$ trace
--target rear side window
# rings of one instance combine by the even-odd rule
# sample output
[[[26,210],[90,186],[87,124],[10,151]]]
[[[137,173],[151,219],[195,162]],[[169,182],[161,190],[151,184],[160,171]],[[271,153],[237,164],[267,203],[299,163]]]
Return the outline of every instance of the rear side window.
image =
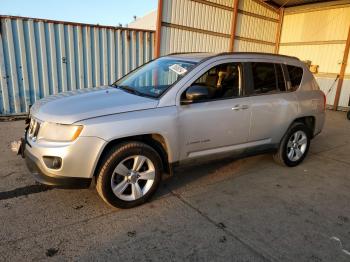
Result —
[[[275,68],[274,64],[270,63],[262,63],[256,62],[258,63],[252,63],[252,70],[254,86],[254,93],[257,94],[261,94],[266,93],[273,92],[277,91],[276,86],[277,80],[275,72]]]
[[[286,84],[284,75],[282,67],[280,64],[270,63],[261,63],[255,62],[257,63],[252,63],[252,69],[254,85],[254,94],[260,94],[273,92],[280,91],[286,91]]]
[[[303,69],[300,67],[295,66],[287,65],[287,68],[291,84],[291,90],[289,91],[293,91],[297,89],[300,85],[302,79],[303,73]]]

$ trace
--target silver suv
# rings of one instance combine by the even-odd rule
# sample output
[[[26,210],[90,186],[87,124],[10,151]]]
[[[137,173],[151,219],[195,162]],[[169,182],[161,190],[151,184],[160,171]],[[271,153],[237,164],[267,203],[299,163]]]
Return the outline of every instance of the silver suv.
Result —
[[[225,53],[219,54],[197,53],[174,54],[156,59],[136,69],[111,85],[98,88],[78,90],[47,97],[35,103],[31,109],[25,134],[19,150],[36,180],[45,184],[64,187],[89,187],[93,179],[99,194],[108,204],[121,208],[129,208],[142,204],[151,197],[158,187],[163,173],[172,174],[175,165],[198,158],[251,155],[260,153],[273,152],[276,162],[292,167],[302,162],[308,152],[310,140],[322,130],[325,117],[325,96],[320,90],[313,76],[303,62],[293,57],[256,53]]]

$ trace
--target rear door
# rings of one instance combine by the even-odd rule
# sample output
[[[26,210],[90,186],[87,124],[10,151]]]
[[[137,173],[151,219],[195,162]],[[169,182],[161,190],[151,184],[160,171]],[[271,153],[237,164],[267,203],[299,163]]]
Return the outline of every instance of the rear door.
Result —
[[[297,115],[298,109],[298,104],[295,94],[288,89],[286,78],[287,76],[286,71],[282,65],[278,63],[256,62],[251,62],[249,68],[250,77],[249,78],[249,90],[251,105],[251,113],[252,113],[250,126],[249,141],[252,142],[256,142],[259,144],[277,144],[285,132],[295,115]]]

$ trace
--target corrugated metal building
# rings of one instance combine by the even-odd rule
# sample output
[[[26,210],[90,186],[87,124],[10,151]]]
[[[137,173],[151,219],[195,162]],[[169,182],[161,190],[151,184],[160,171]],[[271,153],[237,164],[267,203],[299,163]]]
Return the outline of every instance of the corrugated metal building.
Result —
[[[163,55],[174,52],[206,51],[213,52],[238,51],[250,51],[285,54],[299,57],[302,60],[309,60],[313,65],[318,66],[318,71],[315,76],[321,88],[327,94],[327,104],[341,109],[348,107],[350,91],[350,66],[346,67],[347,61],[343,61],[346,56],[346,44],[349,40],[350,14],[350,0],[334,1],[314,0],[310,1],[300,0],[184,0],[159,0],[157,34],[156,55]],[[307,4],[313,1],[317,4]]]
[[[18,114],[27,112],[29,105],[43,97],[65,91],[110,84],[136,67],[148,61],[154,57],[154,46],[155,36],[154,31],[83,24],[47,20],[17,17],[0,16],[0,115]]]

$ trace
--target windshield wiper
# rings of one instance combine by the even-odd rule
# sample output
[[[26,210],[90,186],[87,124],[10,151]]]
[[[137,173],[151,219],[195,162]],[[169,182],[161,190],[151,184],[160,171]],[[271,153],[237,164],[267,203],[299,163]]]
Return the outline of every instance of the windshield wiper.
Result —
[[[118,88],[126,92],[140,96],[144,97],[153,98],[157,98],[156,96],[152,96],[152,95],[141,92],[133,88],[134,87],[119,85],[114,84],[110,85],[116,88]]]
[[[127,86],[116,86],[116,87],[121,89],[127,92],[137,95],[141,96],[145,96],[146,95],[142,93],[131,87]]]

